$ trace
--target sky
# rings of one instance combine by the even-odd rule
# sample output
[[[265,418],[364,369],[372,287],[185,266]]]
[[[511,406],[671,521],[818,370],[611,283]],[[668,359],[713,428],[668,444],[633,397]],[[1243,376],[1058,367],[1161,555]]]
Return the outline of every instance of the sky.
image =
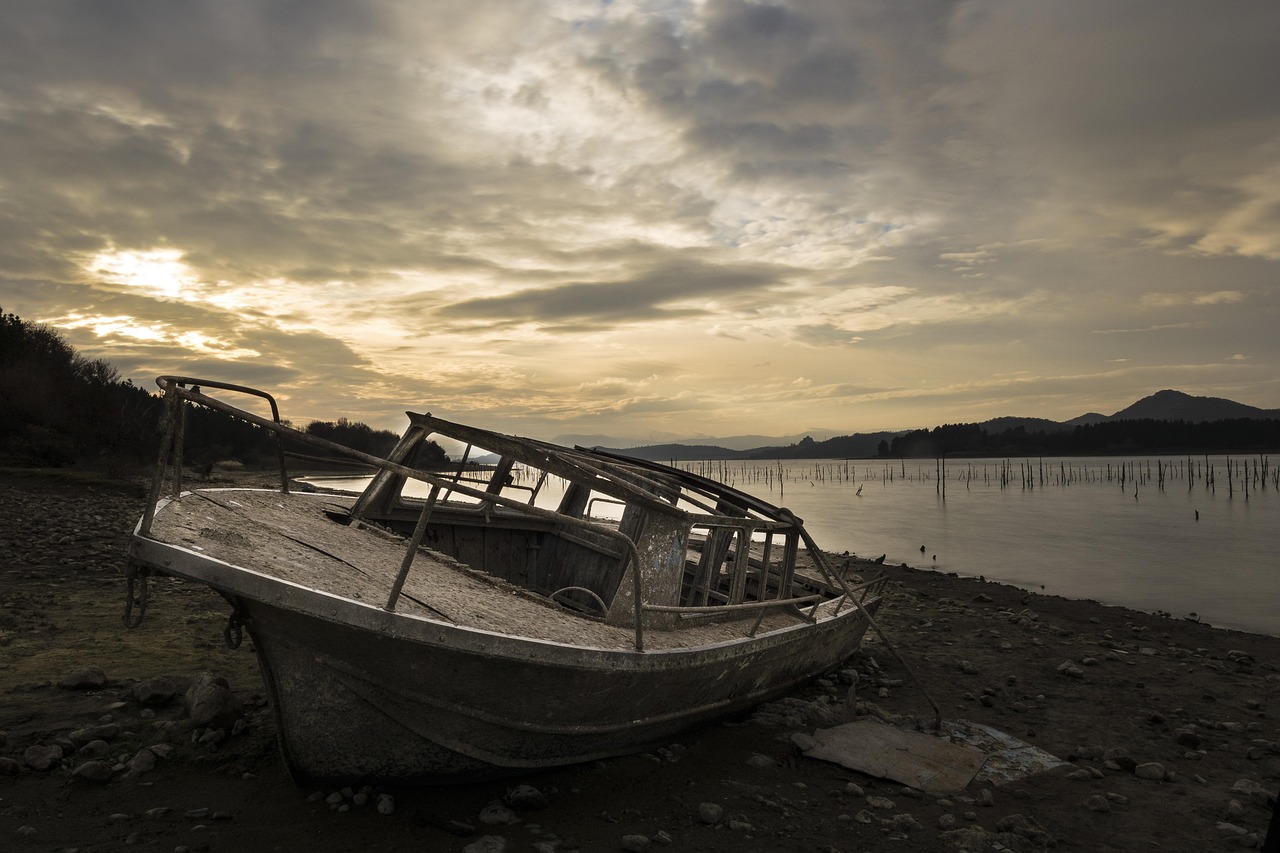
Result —
[[[1280,408],[1280,2],[1175,0],[787,0],[544,0],[186,0],[5,0],[0,25],[0,309],[58,328],[76,348],[150,389],[157,374],[180,374],[253,385],[275,393],[291,421],[345,417],[399,432],[408,409],[545,439],[609,436],[643,444],[708,436],[842,434],[1025,415],[1063,420],[1094,410],[1108,415],[1161,388]]]

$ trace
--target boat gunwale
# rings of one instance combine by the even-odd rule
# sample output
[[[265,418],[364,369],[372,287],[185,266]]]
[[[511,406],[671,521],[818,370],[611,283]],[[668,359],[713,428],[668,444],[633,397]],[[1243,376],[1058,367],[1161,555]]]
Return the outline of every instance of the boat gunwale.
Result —
[[[822,624],[858,618],[864,607],[873,607],[880,595],[869,596],[863,603],[848,602],[835,614],[784,626],[752,636],[742,636],[699,645],[637,649],[631,644],[614,647],[580,644],[500,632],[473,626],[459,625],[425,615],[388,610],[377,605],[274,576],[218,558],[207,552],[141,534],[141,520],[135,529],[130,549],[131,556],[162,573],[205,584],[225,595],[244,598],[274,607],[281,607],[318,620],[376,632],[389,638],[432,646],[439,645],[534,662],[567,663],[565,652],[571,652],[575,665],[604,669],[617,669],[619,659],[630,662],[651,661],[654,668],[662,668],[663,659],[691,656],[717,657],[742,648],[759,650],[783,643]],[[279,494],[273,489],[221,488],[208,491],[226,492],[247,491]],[[177,499],[168,495],[157,502],[156,516]],[[650,627],[649,635],[688,636],[680,629],[658,632]],[[331,497],[322,493],[300,493],[291,497],[319,500]],[[204,566],[217,568],[216,574],[226,573],[228,577],[210,578],[210,572],[196,571]],[[163,561],[165,555],[181,556],[182,567]],[[324,606],[303,606],[308,599],[323,602]],[[839,595],[818,607],[839,603]],[[246,579],[249,583],[232,583],[231,578]],[[413,630],[400,630],[407,625]]]

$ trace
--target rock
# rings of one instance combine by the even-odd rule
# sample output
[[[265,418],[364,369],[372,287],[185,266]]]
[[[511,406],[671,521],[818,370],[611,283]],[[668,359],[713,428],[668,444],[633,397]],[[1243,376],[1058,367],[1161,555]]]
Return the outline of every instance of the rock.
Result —
[[[110,741],[116,739],[120,733],[120,727],[115,724],[102,724],[72,731],[67,738],[77,746],[82,746],[94,740]]]
[[[1246,779],[1240,779],[1230,789],[1231,793],[1245,796],[1258,805],[1266,806],[1270,795],[1270,791],[1254,780]]]
[[[1111,812],[1111,803],[1106,797],[1099,795],[1092,795],[1084,801],[1083,805],[1088,809],[1092,811],[1103,812]]]
[[[746,762],[748,766],[756,768],[767,768],[774,767],[776,763],[768,756],[757,753],[749,757]]]
[[[145,707],[155,707],[169,703],[175,698],[179,691],[179,686],[175,679],[163,676],[145,679],[134,684],[131,692],[136,701]]]
[[[1000,819],[997,823],[996,828],[998,832],[1010,833],[1029,840],[1038,848],[1043,848],[1056,846],[1056,839],[1046,831],[1035,821],[1020,814],[1012,814]]]
[[[131,778],[154,769],[157,763],[158,758],[155,752],[147,748],[143,748],[136,753],[126,764],[128,775]]]
[[[1166,777],[1167,773],[1163,765],[1157,762],[1150,762],[1136,765],[1133,772],[1137,778],[1156,781],[1163,781]]]
[[[982,788],[979,792],[976,798],[976,805],[984,807],[991,807],[995,805],[995,801],[994,794],[991,788]]]
[[[891,810],[896,808],[896,804],[892,799],[878,796],[872,795],[866,797],[866,802],[871,808],[879,810]]]
[[[622,849],[634,853],[640,853],[646,849],[650,844],[650,840],[647,836],[635,834],[622,835],[621,844]]]
[[[1223,821],[1216,824],[1216,829],[1221,839],[1226,843],[1251,848],[1256,847],[1258,842],[1258,835],[1238,825]]]
[[[1084,675],[1084,670],[1069,660],[1063,662],[1056,667],[1057,672],[1069,677],[1083,679]]]
[[[654,834],[652,841],[656,844],[663,846],[670,846],[673,842],[673,838],[668,832],[660,830]]]
[[[797,732],[790,735],[792,743],[803,752],[810,750],[816,747],[818,743],[815,738],[805,733]]]
[[[75,779],[96,784],[105,784],[111,780],[113,773],[112,766],[103,761],[92,760],[78,766],[72,770],[71,776]]]
[[[1175,742],[1192,750],[1197,749],[1201,746],[1202,740],[1199,734],[1190,728],[1179,729],[1175,737]]]
[[[394,801],[390,794],[380,794],[375,805],[377,812],[381,815],[389,815],[394,813]]]
[[[77,756],[87,759],[101,758],[107,755],[111,749],[110,745],[104,740],[91,740],[82,746],[77,751]]]
[[[0,776],[15,776],[20,775],[22,767],[20,762],[15,759],[8,757],[0,757]]]
[[[543,808],[548,805],[548,799],[545,793],[534,787],[526,784],[522,784],[508,790],[504,798],[504,802],[513,809],[533,810]]]
[[[504,837],[495,835],[486,835],[463,848],[463,853],[504,853],[508,848],[507,840]]]
[[[64,752],[61,746],[55,744],[51,745],[34,745],[26,749],[23,754],[23,758],[27,765],[36,771],[47,771],[59,763],[64,756]]]
[[[845,786],[844,793],[854,796],[863,796],[864,794],[862,787],[853,782],[847,782]]]
[[[953,829],[955,826],[957,821],[954,815],[950,813],[946,813],[939,816],[937,823],[939,829],[945,831]]]
[[[479,823],[490,825],[512,825],[520,823],[520,820],[511,809],[499,802],[495,801],[489,804],[480,811],[478,817]]]
[[[898,813],[890,821],[889,825],[890,829],[904,832],[914,830],[923,829],[923,826],[910,813]]]
[[[59,688],[71,690],[95,690],[104,687],[107,681],[104,671],[97,667],[92,666],[75,670],[62,678],[58,683]]]
[[[232,725],[242,712],[242,702],[230,689],[227,680],[205,672],[199,675],[183,697],[187,711],[192,723],[197,727],[222,728]]]
[[[701,802],[698,808],[698,817],[700,821],[706,824],[713,825],[718,824],[723,816],[723,807],[717,803],[709,802]]]

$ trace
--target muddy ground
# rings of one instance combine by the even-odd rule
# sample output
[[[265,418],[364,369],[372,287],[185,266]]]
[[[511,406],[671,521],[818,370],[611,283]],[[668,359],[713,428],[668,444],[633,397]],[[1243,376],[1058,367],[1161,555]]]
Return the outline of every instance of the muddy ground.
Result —
[[[929,719],[930,707],[900,663],[873,637],[843,670],[749,716],[708,726],[650,753],[475,785],[436,789],[315,790],[294,785],[280,761],[250,639],[233,651],[222,642],[228,606],[207,589],[168,579],[153,581],[145,622],[131,631],[123,626],[125,545],[144,501],[137,485],[0,474],[0,833],[0,849],[53,851],[558,850],[786,851],[961,850],[1203,851],[1259,845],[1272,815],[1265,798],[1280,787],[1280,750],[1275,715],[1280,707],[1280,640],[928,571],[886,566],[892,582],[879,621],[947,716],[989,724],[1067,760],[1063,768],[999,786],[975,783],[961,795],[941,799],[801,755],[792,737],[847,718],[850,709],[896,720]],[[222,728],[195,727],[183,707],[181,693],[202,671],[224,677],[245,707],[239,721]],[[167,677],[178,694],[171,700],[154,691],[140,702],[137,687]],[[88,683],[74,688],[71,676],[86,669]]]

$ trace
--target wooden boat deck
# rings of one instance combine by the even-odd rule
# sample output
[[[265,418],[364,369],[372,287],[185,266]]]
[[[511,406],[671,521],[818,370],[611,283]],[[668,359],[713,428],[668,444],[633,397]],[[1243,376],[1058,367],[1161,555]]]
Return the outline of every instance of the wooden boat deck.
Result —
[[[187,492],[156,514],[150,536],[160,541],[197,551],[223,562],[314,590],[383,607],[402,562],[407,541],[382,530],[348,526],[331,519],[325,512],[346,512],[353,500],[342,496],[257,490],[213,489]],[[476,571],[446,555],[422,547],[417,554],[396,607],[398,613],[445,621],[459,626],[565,644],[608,649],[634,649],[635,635],[630,628],[610,625],[563,608],[507,582]],[[645,646],[651,650],[690,648],[743,638],[755,623],[758,611],[733,620],[691,623],[671,630],[645,629]],[[794,612],[767,612],[756,631],[757,636],[799,624]]]

